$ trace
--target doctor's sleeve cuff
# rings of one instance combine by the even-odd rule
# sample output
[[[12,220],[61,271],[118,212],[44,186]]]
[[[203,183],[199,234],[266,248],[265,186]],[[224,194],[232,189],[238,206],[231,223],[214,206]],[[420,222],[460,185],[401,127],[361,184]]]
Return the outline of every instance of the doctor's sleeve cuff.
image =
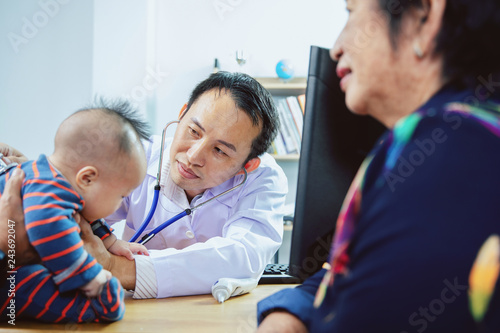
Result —
[[[134,257],[136,265],[136,281],[135,290],[133,296],[134,299],[157,298],[158,292],[158,288],[157,284],[156,273],[152,259],[148,256],[139,255],[135,255]]]

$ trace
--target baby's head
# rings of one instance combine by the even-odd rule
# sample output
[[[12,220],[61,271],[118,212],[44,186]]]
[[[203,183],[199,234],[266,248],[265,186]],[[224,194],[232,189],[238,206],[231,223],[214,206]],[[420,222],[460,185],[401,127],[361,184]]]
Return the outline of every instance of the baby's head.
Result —
[[[138,116],[136,111],[132,109],[128,103],[123,101],[112,103],[101,101],[99,104],[76,112],[63,121],[56,134],[54,154],[49,157],[50,162],[60,171],[73,187],[85,200],[85,205],[81,213],[87,220],[91,221],[108,216],[118,208],[123,198],[141,183],[146,173],[146,158],[140,139],[148,139],[147,126]]]

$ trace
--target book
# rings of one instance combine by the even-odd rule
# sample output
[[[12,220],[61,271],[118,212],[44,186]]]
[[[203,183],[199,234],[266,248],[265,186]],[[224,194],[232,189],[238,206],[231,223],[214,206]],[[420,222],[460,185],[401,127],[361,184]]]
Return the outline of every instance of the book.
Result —
[[[305,103],[306,101],[305,94],[302,94],[297,96],[297,99],[302,110],[303,115],[305,111]]]
[[[292,118],[297,129],[300,139],[302,138],[303,126],[303,113],[299,104],[298,100],[296,96],[290,96],[286,98],[287,105],[288,103],[289,111],[291,112]]]
[[[284,102],[286,106],[286,103],[283,97],[275,97],[275,103],[278,113],[280,121],[280,130],[281,136],[283,140],[284,145],[288,154],[298,153],[301,149],[297,146],[296,139],[294,138],[294,134],[291,130],[293,129],[290,123],[291,119],[290,112],[284,108]]]
[[[299,153],[301,144],[301,137],[298,130],[287,102],[286,97],[278,98],[278,106],[280,113],[280,119],[284,122],[286,131],[291,138],[291,143],[293,148],[290,153]],[[288,142],[286,142],[287,146],[288,149]]]
[[[274,141],[273,140],[273,145],[275,150],[275,154],[280,155],[286,155],[288,152],[285,146],[282,136],[281,132],[279,131]]]

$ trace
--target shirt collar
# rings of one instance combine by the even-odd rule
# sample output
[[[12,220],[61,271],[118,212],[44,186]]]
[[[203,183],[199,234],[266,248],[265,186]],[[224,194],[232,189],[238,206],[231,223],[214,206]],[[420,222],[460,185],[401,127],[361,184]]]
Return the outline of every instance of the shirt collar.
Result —
[[[474,97],[474,93],[472,90],[464,89],[459,89],[451,84],[448,84],[444,86],[426,102],[422,106],[417,109],[422,110],[438,107],[442,107],[444,104],[448,104],[450,102],[470,102],[469,98]]]

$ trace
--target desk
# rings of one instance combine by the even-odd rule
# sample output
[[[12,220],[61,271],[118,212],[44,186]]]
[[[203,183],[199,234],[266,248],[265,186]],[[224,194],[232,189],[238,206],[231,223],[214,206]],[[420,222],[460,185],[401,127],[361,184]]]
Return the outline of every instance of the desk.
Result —
[[[16,321],[15,327],[4,323],[0,324],[0,331],[6,330],[16,332],[52,331],[71,332],[165,332],[229,332],[246,333],[254,332],[256,328],[256,306],[257,302],[281,289],[293,287],[297,285],[260,285],[249,294],[230,298],[221,305],[210,295],[187,296],[159,299],[133,300],[130,293],[126,295],[126,310],[124,318],[120,321],[108,324],[89,323],[85,324],[45,324],[45,323]]]

